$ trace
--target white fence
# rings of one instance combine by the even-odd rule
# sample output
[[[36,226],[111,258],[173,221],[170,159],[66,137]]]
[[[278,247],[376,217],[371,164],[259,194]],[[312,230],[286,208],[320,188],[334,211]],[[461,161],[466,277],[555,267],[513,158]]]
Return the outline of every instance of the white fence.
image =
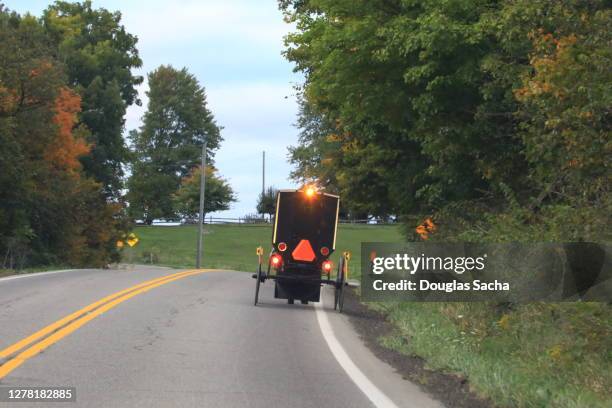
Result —
[[[262,224],[264,225],[273,223],[273,219],[263,218],[256,218],[251,216],[234,218],[206,216],[204,220],[204,224],[224,224],[253,225]],[[397,223],[391,222],[372,219],[362,219],[358,220],[346,219],[340,219],[338,223],[345,224],[379,225],[394,225]],[[183,220],[155,220],[152,225],[159,226],[169,226],[192,225],[197,224],[198,220],[196,219],[185,219]],[[144,223],[137,221],[137,225],[144,225]]]

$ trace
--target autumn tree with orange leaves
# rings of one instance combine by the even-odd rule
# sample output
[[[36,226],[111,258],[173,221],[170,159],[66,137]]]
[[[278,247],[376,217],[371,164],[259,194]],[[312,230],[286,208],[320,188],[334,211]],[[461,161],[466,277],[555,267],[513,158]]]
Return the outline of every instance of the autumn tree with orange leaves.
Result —
[[[0,268],[16,268],[44,264],[58,264],[103,266],[113,258],[113,244],[122,226],[119,208],[114,204],[107,203],[100,184],[84,175],[80,159],[90,153],[91,146],[85,141],[89,131],[83,126],[77,125],[81,106],[81,97],[67,86],[63,65],[53,57],[53,50],[48,48],[49,42],[41,24],[31,16],[22,17],[0,7],[0,58],[3,62],[0,75]]]
[[[53,122],[57,128],[57,133],[56,137],[48,147],[44,157],[50,164],[58,168],[77,173],[81,168],[79,158],[90,152],[90,147],[86,142],[84,138],[87,131],[84,127],[74,128],[77,121],[77,115],[81,109],[81,98],[67,87],[61,87],[55,101]]]

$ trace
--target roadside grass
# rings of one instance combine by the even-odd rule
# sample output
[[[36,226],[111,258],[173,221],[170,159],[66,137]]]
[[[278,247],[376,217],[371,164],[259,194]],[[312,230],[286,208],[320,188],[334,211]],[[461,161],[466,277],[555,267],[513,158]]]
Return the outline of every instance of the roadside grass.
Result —
[[[206,225],[204,229],[204,239],[203,268],[228,269],[242,271],[254,271],[257,263],[256,248],[262,245],[266,254],[271,247],[272,225],[226,225]],[[197,226],[137,226],[134,231],[140,240],[136,247],[124,249],[123,262],[136,263],[149,263],[180,268],[195,268],[195,260],[197,240]],[[360,252],[361,242],[371,241],[382,242],[402,242],[403,238],[397,226],[341,224],[338,230],[336,250],[331,259],[336,264],[343,251],[351,251],[350,278],[360,277]]]
[[[563,303],[551,304],[537,303],[517,305],[512,308],[495,304],[477,303],[402,303],[368,304],[385,313],[396,329],[395,333],[380,339],[382,345],[408,355],[416,355],[425,359],[429,368],[453,373],[469,379],[470,386],[475,392],[502,407],[554,407],[581,408],[612,407],[612,307],[603,303]]]

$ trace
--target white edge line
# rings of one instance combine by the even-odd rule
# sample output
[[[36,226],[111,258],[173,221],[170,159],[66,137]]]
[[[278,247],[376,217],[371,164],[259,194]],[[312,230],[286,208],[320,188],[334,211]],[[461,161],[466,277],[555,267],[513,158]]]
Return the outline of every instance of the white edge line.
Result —
[[[321,302],[317,302],[315,307],[317,318],[321,332],[335,358],[350,378],[375,406],[381,408],[397,408],[397,405],[369,380],[365,375],[355,364],[351,359],[335,336],[331,327],[329,320]]]
[[[48,275],[61,273],[78,271],[80,269],[68,269],[64,270],[51,271],[43,272],[35,272],[29,273],[19,274],[15,276],[10,276],[2,278],[0,278],[0,282],[12,280],[17,279],[32,277]]]

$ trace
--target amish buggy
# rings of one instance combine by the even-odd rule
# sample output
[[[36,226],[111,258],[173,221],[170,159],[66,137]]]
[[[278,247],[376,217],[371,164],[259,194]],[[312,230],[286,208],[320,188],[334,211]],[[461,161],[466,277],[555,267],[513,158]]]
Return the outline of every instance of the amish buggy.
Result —
[[[272,248],[265,266],[263,248],[259,246],[257,253],[259,259],[257,272],[251,276],[256,280],[254,305],[258,305],[260,285],[269,279],[275,281],[274,297],[278,299],[286,299],[289,305],[298,300],[304,305],[311,301],[318,302],[320,298],[322,284],[335,286],[334,308],[342,312],[344,299],[344,289],[347,283],[349,253],[345,252],[341,258],[334,278],[332,279],[333,262],[329,259],[335,249],[339,209],[339,196],[320,192],[313,187],[306,187],[299,190],[279,190],[276,200],[276,211],[272,234]]]

